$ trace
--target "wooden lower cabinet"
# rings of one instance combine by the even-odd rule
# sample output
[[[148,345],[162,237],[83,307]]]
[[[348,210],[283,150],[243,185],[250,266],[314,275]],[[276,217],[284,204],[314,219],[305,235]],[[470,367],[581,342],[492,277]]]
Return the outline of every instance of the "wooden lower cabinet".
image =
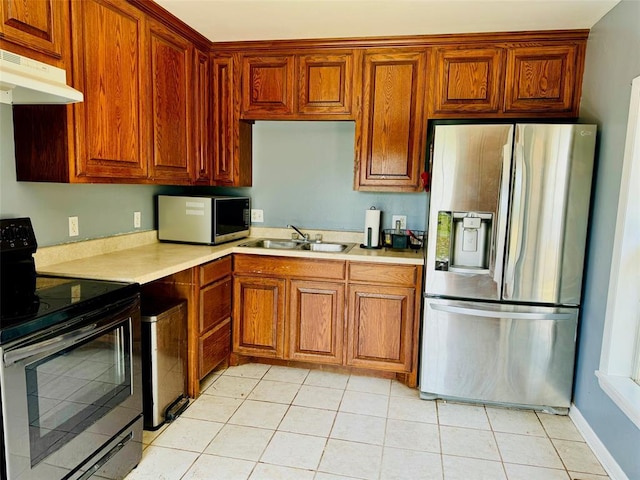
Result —
[[[198,342],[198,356],[199,360],[198,367],[198,375],[200,379],[205,377],[208,373],[225,360],[227,359],[231,349],[231,318],[229,316],[215,328],[199,337]]]
[[[198,379],[202,379],[222,361],[227,357],[230,351],[231,329],[231,304],[232,278],[227,272],[223,278],[201,288],[199,295],[198,336]]]
[[[235,276],[234,281],[234,300],[233,315],[234,319],[233,332],[233,351],[242,354],[278,358],[282,358],[284,345],[285,285],[285,279],[268,278],[257,276]]]
[[[190,348],[195,350],[197,345],[197,376],[198,381],[203,378],[222,362],[227,359],[231,349],[231,315],[232,293],[232,257],[228,255],[198,267],[198,303],[197,328],[190,333]]]
[[[290,303],[288,332],[289,336],[287,358],[294,360],[307,361],[341,365],[343,360],[344,304],[345,284],[339,283],[292,280],[290,286]]]
[[[388,264],[307,259],[250,255],[235,255],[234,268],[233,333],[233,350],[236,360],[242,356],[373,371],[386,372],[411,386],[417,386],[417,357],[422,266],[416,265]]]
[[[412,356],[414,347],[413,334],[415,318],[415,288],[385,286],[383,285],[349,285],[349,308],[347,332],[347,352],[346,365],[385,370],[410,372],[412,365]]]
[[[149,283],[142,286],[142,295],[149,298],[182,299],[187,301],[187,394],[194,398],[200,394],[200,380],[228,358],[231,348],[231,292],[232,284],[231,271],[232,261],[229,255],[199,266],[193,267]]]

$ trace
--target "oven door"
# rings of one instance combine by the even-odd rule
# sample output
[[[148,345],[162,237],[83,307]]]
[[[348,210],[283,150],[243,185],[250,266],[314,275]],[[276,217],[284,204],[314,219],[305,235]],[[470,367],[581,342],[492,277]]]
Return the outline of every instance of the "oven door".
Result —
[[[78,318],[55,332],[41,332],[33,338],[18,341],[3,348],[0,369],[2,384],[2,411],[4,419],[4,436],[9,479],[58,479],[74,477],[77,472],[91,468],[87,463],[105,455],[101,452],[110,446],[115,438],[122,437],[125,444],[131,441],[140,442],[139,434],[123,435],[125,430],[140,417],[142,410],[140,379],[139,335],[134,335],[134,326],[139,323],[139,299],[137,297]]]

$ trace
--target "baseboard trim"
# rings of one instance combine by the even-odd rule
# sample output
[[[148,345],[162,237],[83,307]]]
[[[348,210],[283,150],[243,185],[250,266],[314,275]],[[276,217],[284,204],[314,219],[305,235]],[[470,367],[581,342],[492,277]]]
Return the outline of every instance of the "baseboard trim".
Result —
[[[572,403],[569,412],[569,416],[588,444],[612,480],[630,480],[618,464],[578,409],[576,405]]]

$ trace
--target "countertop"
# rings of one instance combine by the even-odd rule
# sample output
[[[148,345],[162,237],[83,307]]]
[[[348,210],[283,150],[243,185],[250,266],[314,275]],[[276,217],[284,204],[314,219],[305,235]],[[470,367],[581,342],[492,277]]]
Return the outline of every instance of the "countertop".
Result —
[[[423,250],[409,251],[397,251],[386,249],[369,250],[360,248],[358,244],[346,253],[329,253],[240,247],[240,245],[265,236],[252,236],[248,238],[216,246],[197,245],[155,242],[75,259],[41,265],[36,261],[37,270],[40,274],[114,281],[133,282],[144,284],[216,259],[232,253],[238,253],[318,259],[346,260],[351,261],[421,265],[424,263]]]

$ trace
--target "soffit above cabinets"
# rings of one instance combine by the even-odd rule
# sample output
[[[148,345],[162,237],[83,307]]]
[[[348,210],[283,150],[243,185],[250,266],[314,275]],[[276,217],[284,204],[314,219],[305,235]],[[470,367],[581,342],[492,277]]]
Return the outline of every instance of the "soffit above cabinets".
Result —
[[[419,35],[570,29],[589,29],[617,4],[619,0],[329,0],[156,0],[156,2],[213,42],[259,40]]]

